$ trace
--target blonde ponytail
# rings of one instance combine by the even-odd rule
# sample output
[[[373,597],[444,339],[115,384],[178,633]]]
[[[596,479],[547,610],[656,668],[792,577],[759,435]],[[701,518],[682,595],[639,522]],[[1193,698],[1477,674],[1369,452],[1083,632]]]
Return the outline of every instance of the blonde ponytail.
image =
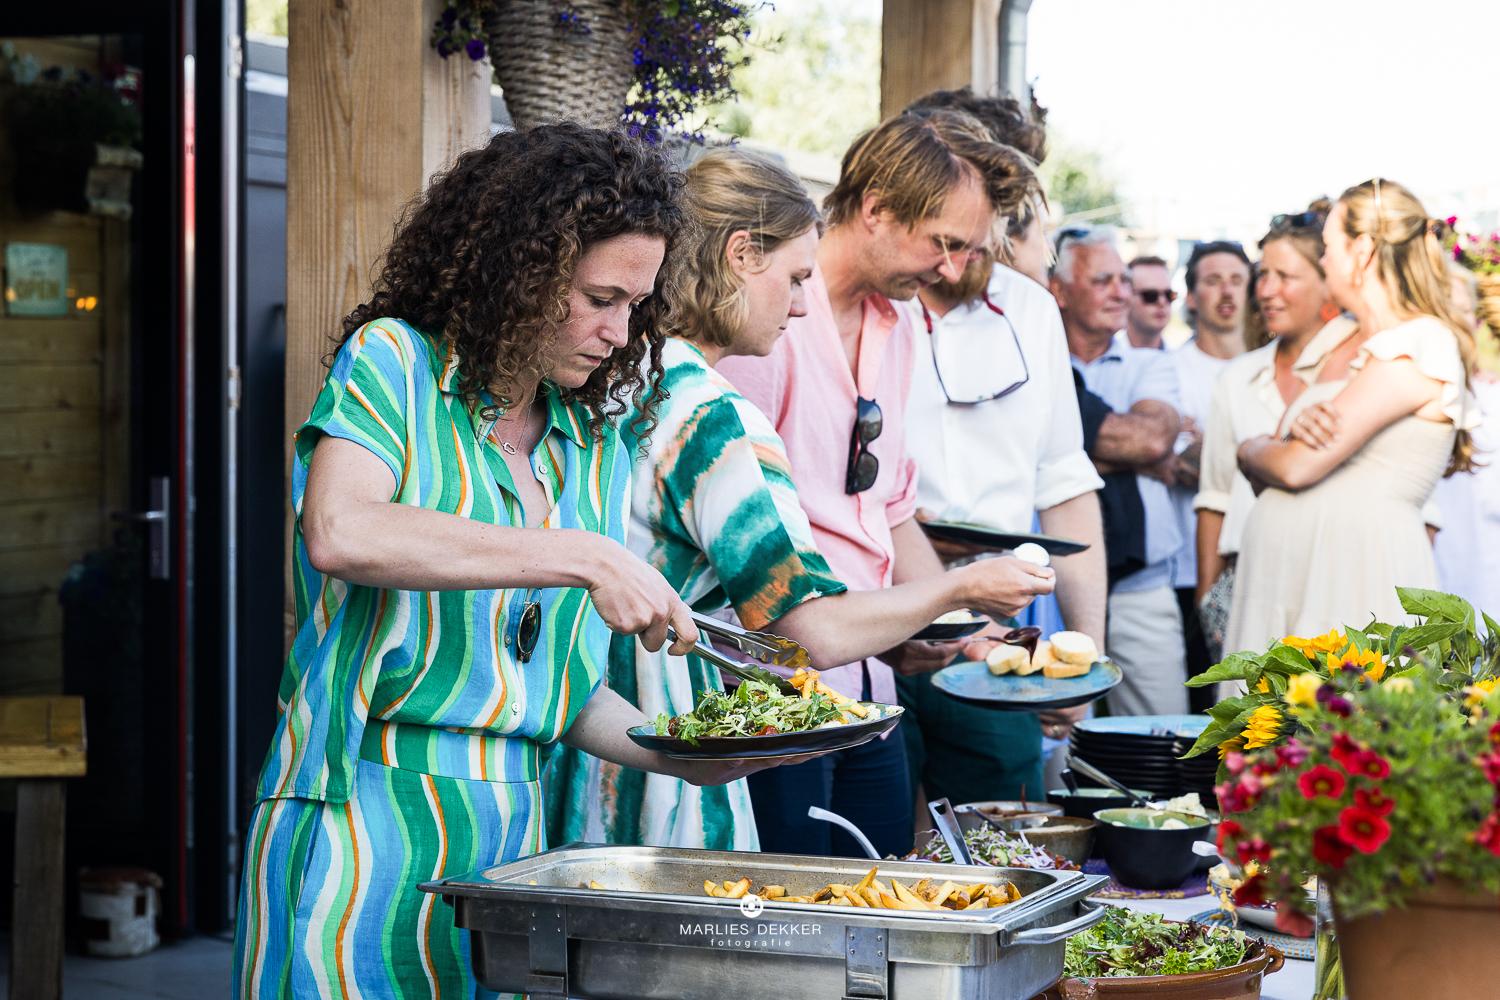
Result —
[[[1347,189],[1339,200],[1345,206],[1344,233],[1352,240],[1368,234],[1374,242],[1377,274],[1398,314],[1433,316],[1450,329],[1455,335],[1465,369],[1465,387],[1477,361],[1477,347],[1470,329],[1452,301],[1446,267],[1446,259],[1436,226],[1414,194],[1398,183],[1378,178]],[[1467,430],[1458,429],[1452,460],[1445,475],[1473,469],[1473,442]]]

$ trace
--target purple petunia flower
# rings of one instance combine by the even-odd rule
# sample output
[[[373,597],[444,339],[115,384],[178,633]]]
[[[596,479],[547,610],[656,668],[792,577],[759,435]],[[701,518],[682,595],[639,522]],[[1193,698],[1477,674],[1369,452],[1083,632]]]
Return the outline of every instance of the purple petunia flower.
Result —
[[[465,50],[470,59],[476,62],[484,58],[485,53],[485,46],[484,42],[476,38],[469,41],[466,45]]]

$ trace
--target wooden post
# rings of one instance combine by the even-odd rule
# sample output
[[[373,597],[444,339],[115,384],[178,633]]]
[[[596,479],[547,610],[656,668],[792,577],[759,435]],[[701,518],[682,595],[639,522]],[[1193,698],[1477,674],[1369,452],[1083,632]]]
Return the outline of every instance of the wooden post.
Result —
[[[457,154],[489,140],[489,62],[474,63],[460,54],[444,61],[428,43],[443,6],[441,0],[381,0],[375,4],[339,0],[289,0],[287,135],[287,317],[285,422],[289,487],[293,432],[308,415],[326,374],[322,359],[335,348],[342,318],[369,295],[372,274],[404,208],[421,193],[431,174],[449,165]],[[294,625],[290,549],[292,513],[288,502],[286,610],[288,647]]]
[[[898,113],[913,100],[935,89],[954,89],[969,85],[979,94],[997,93],[1000,82],[999,24],[1001,0],[884,0],[882,30],[881,117]]]

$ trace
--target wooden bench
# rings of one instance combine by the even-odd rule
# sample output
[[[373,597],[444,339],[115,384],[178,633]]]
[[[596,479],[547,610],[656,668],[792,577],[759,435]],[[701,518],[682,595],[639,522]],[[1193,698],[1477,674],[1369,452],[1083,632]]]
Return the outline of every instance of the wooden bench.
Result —
[[[9,987],[9,1000],[61,1000],[64,929],[64,877],[65,779],[86,774],[86,746],[82,698],[66,696],[0,698],[0,777],[19,778],[17,796],[15,875]]]

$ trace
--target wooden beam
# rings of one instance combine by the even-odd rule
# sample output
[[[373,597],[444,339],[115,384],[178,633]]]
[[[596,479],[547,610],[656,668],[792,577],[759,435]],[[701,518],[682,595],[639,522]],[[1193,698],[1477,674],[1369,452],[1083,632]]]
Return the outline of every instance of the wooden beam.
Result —
[[[999,22],[1000,0],[883,0],[881,94],[881,113],[883,118],[897,113],[915,99],[935,89],[955,89],[968,85],[981,94],[997,93],[999,85]]]
[[[86,747],[82,698],[74,696],[0,698],[0,777],[76,777],[86,774]]]
[[[371,276],[404,208],[421,193],[431,174],[449,165],[457,154],[489,140],[489,62],[474,63],[460,55],[443,61],[429,45],[432,27],[442,10],[442,0],[381,0],[377,3],[352,3],[347,0],[289,0],[287,135],[287,319],[285,425],[289,485],[293,432],[307,416],[327,373],[321,360],[335,348],[342,318],[369,295]],[[290,556],[287,561],[288,645],[293,605]],[[291,511],[288,503],[287,546],[290,553]]]
[[[62,1000],[62,968],[64,933],[64,869],[65,785],[61,779],[28,779],[17,782],[15,871],[9,989],[9,1000]]]

